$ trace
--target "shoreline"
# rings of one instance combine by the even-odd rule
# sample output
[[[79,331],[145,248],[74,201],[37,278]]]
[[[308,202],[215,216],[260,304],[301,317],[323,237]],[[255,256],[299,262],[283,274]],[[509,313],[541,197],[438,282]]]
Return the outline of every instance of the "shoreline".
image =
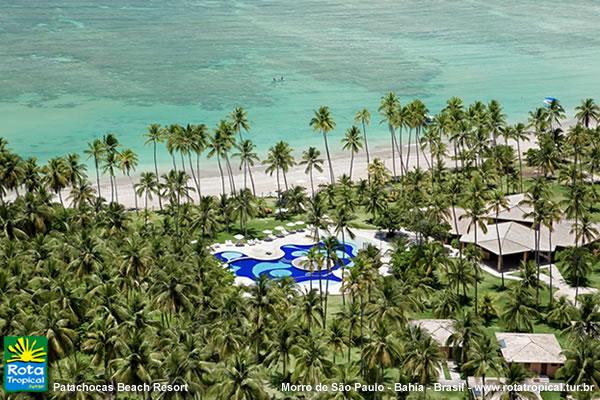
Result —
[[[211,166],[201,162],[201,174],[200,188],[202,196],[210,195],[219,196],[222,192],[220,175],[216,163]],[[127,208],[135,208],[135,202],[132,184],[137,182],[142,172],[153,172],[153,169],[138,170],[129,178],[120,174],[116,178],[118,197],[118,202]],[[271,176],[265,173],[265,167],[258,163],[252,169],[257,197],[275,197],[277,188],[275,173]],[[304,173],[304,166],[296,164],[286,174],[289,187],[296,186],[303,186],[310,194],[310,176]],[[392,172],[392,160],[390,147],[377,143],[370,146],[370,157],[371,161],[376,158],[383,160],[387,169]],[[348,174],[350,166],[351,156],[337,151],[332,156],[332,162],[336,179],[343,174]],[[354,158],[352,180],[366,179],[367,175],[366,153],[363,148]],[[322,173],[314,172],[314,183],[315,189],[321,184],[329,183],[327,160],[323,150],[321,156],[324,160]],[[105,199],[110,200],[110,181],[108,176],[100,176],[100,193]],[[233,164],[234,178],[236,189],[244,188],[244,174]],[[407,169],[415,169],[417,162],[415,144],[412,143]],[[419,152],[421,169],[428,170],[429,153],[420,149]],[[521,142],[521,154],[525,153],[531,148],[536,147],[531,133],[529,140]],[[96,192],[97,187],[94,168],[87,170],[88,180]],[[158,199],[155,197],[147,202],[149,210],[157,210],[159,206]],[[62,194],[66,207],[71,205],[68,199],[69,192],[66,188]],[[451,159],[452,149],[448,148],[449,155],[443,160],[446,164],[455,162]],[[144,198],[137,197],[138,209],[144,209]],[[407,158],[408,145],[403,145],[403,155],[405,163]],[[400,174],[399,157],[396,151],[397,174]],[[225,178],[225,192],[229,194],[228,178]],[[191,196],[195,204],[198,200],[198,194],[194,192]],[[516,142],[509,140],[508,144],[516,150]],[[15,194],[11,193],[5,197],[10,200],[15,198]],[[191,177],[188,184],[195,189],[194,181]],[[163,169],[159,168],[159,174],[170,169]],[[281,179],[281,188],[285,189],[283,179]],[[248,178],[247,186],[251,189],[250,179]],[[58,202],[58,196],[54,196],[54,200]]]

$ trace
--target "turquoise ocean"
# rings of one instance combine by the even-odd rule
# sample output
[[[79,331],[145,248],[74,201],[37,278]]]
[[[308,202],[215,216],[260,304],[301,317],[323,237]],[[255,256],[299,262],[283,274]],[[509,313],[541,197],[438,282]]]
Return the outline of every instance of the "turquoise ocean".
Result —
[[[310,130],[308,124],[315,107],[329,105],[338,126],[332,135],[333,148],[339,151],[339,141],[357,110],[366,107],[375,114],[380,97],[391,89],[397,92],[403,103],[419,96],[433,113],[439,110],[450,96],[461,96],[465,101],[498,99],[512,122],[526,118],[528,110],[540,106],[545,96],[557,97],[570,110],[584,97],[600,97],[600,3],[595,0],[550,1],[528,0],[437,0],[221,1],[187,0],[1,0],[0,13],[0,135],[9,139],[10,147],[25,156],[35,156],[42,160],[69,152],[81,152],[91,140],[107,132],[116,132],[124,146],[137,150],[143,168],[152,162],[151,147],[143,145],[145,128],[150,123],[206,123],[211,128],[236,105],[243,105],[248,111],[252,127],[249,137],[257,143],[261,154],[278,139],[287,140],[297,150],[321,143],[321,137]],[[376,115],[369,132],[373,141],[387,141],[387,130]],[[166,164],[169,158],[163,151],[160,162]],[[273,82],[273,77],[283,77],[283,82]]]

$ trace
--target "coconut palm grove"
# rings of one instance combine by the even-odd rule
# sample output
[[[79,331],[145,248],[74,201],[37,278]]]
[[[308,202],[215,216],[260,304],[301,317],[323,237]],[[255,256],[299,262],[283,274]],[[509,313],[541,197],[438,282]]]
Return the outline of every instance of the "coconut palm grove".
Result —
[[[139,139],[153,150],[152,169],[141,171],[137,153],[121,145],[117,134],[99,135],[87,148],[42,162],[25,154],[16,154],[8,141],[0,137],[0,336],[41,335],[48,339],[49,393],[0,393],[1,399],[390,399],[421,398],[592,399],[600,394],[600,107],[591,99],[585,99],[573,110],[564,110],[558,99],[550,99],[521,122],[509,123],[499,101],[465,103],[455,96],[434,116],[420,99],[403,101],[392,91],[372,108],[357,106],[355,121],[343,127],[334,110],[322,105],[305,117],[307,134],[318,135],[323,145],[294,148],[284,141],[274,142],[264,155],[253,144],[250,117],[240,106],[214,126],[187,123],[151,124]],[[386,148],[369,147],[369,131],[379,123],[390,130]],[[54,391],[54,383],[104,385],[105,391]],[[137,385],[172,384],[177,390],[118,391],[117,384]],[[205,169],[218,170],[218,193],[207,190]],[[564,384],[558,389],[529,390],[525,383]],[[158,165],[157,154],[169,153],[172,165]],[[304,184],[289,178],[294,168],[304,174]],[[264,262],[277,263],[278,273],[267,272]],[[277,255],[281,245],[293,246],[285,256]],[[346,131],[341,141],[332,137],[333,130]],[[510,389],[495,391],[488,387],[497,382]],[[259,182],[268,182],[272,191],[258,190]],[[244,267],[255,275],[240,276]],[[136,203],[123,204],[126,196]]]

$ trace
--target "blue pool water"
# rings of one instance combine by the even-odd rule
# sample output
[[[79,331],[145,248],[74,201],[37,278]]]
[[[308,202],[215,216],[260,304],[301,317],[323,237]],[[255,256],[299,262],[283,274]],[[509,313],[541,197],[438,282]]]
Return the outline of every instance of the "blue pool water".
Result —
[[[264,274],[271,278],[293,277],[296,282],[301,282],[320,278],[338,282],[342,280],[334,275],[333,271],[341,268],[342,264],[347,267],[351,267],[353,263],[352,259],[357,255],[357,249],[355,245],[347,243],[344,248],[340,247],[337,253],[339,261],[329,272],[327,270],[310,272],[296,267],[292,265],[292,260],[305,256],[312,245],[288,245],[280,246],[285,255],[279,259],[267,260],[259,260],[252,258],[241,252],[235,251],[228,251],[216,253],[215,257],[219,260],[228,264],[232,271],[239,277],[246,277],[255,280],[259,277]]]

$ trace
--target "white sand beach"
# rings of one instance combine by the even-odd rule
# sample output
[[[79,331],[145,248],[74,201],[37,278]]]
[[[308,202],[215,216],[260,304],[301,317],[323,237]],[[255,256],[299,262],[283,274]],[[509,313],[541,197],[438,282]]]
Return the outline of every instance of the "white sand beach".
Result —
[[[265,166],[258,164],[252,169],[257,196],[276,196],[277,186],[275,173],[271,176],[265,173]],[[202,175],[200,184],[202,195],[218,195],[222,193],[221,179],[216,165],[208,165],[203,169],[201,164]],[[310,193],[310,177],[304,172],[305,166],[296,164],[287,174],[287,179],[289,187],[297,185],[305,187]],[[119,202],[129,208],[134,207],[135,202],[130,180],[122,176],[117,179],[118,187]],[[335,152],[331,158],[336,179],[343,174],[349,174],[351,157],[347,154]],[[370,147],[370,160],[377,158],[383,160],[387,168],[392,172],[392,157],[390,147],[380,144]],[[363,150],[355,155],[352,179],[355,180],[367,177],[367,165],[366,154]],[[323,173],[314,172],[314,183],[316,189],[319,184],[325,184],[329,183],[326,157],[323,150],[321,155],[324,160]],[[417,154],[413,143],[411,147],[407,166],[409,170],[416,168],[417,162]],[[244,188],[244,177],[242,171],[237,170],[237,163],[234,167],[236,189]],[[429,169],[429,152],[419,150],[420,157],[419,164],[421,169]],[[110,185],[108,176],[101,180],[101,193],[105,198],[110,197]],[[536,146],[535,142],[531,139],[520,143],[522,153]],[[149,208],[155,209],[159,206],[156,198],[149,202]],[[399,157],[396,151],[396,172],[400,175]],[[453,166],[454,162],[449,156],[445,161],[447,167]],[[403,156],[406,162],[408,146],[403,147]],[[297,162],[301,152],[298,148],[295,154]],[[230,191],[226,177],[225,182],[226,193]],[[138,207],[143,207],[143,199],[138,199]],[[516,148],[516,143],[509,140],[508,144]],[[197,193],[193,193],[192,197],[196,201],[198,197]],[[135,183],[139,177],[132,175],[132,179]],[[190,186],[194,188],[194,182],[190,179]],[[283,177],[281,179],[282,190],[284,188]],[[252,187],[249,178],[247,187]],[[452,155],[452,148],[447,151]],[[90,178],[94,171],[89,171]]]

